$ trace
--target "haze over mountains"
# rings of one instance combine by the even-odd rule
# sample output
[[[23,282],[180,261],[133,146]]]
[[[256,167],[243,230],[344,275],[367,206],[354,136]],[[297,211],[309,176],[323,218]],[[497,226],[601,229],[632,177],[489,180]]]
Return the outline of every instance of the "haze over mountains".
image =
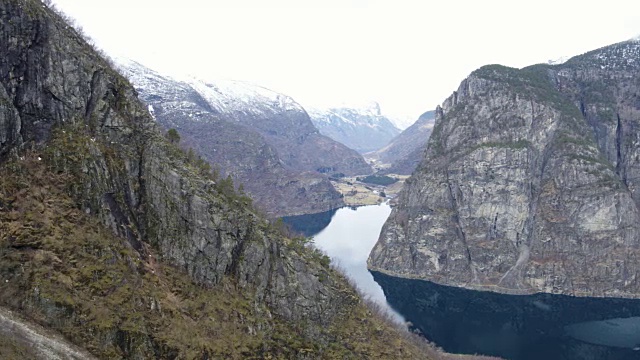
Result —
[[[401,133],[377,106],[367,110],[346,107],[308,111],[290,96],[244,82],[173,79],[134,62],[124,62],[119,72],[47,2],[32,0],[0,1],[0,328],[0,358],[201,359],[461,359],[443,354],[417,336],[384,320],[308,238],[290,235],[276,216],[314,213],[345,205],[328,178],[373,173],[361,153],[319,132],[309,115],[328,133],[385,165],[383,172],[411,173],[369,259],[369,268],[383,274],[388,285],[398,278],[511,294],[550,293],[589,297],[640,298],[640,40],[627,41],[598,49],[557,64],[539,64],[520,69],[487,64],[470,74],[435,111],[428,111]],[[443,293],[406,285],[426,298],[397,297],[434,312]],[[518,312],[494,328],[507,342],[522,318]],[[549,311],[548,304],[534,301],[525,311]],[[626,322],[599,320],[605,331]],[[480,332],[470,342],[491,342]],[[451,305],[466,312],[465,298]],[[628,352],[636,351],[636,341],[625,341]],[[461,336],[444,325],[444,336]],[[375,201],[386,197],[378,185]]]
[[[365,155],[369,158],[374,159],[381,168],[381,172],[385,173],[409,175],[414,171],[418,164],[422,159],[427,143],[433,129],[435,116],[435,111],[427,111],[418,118],[413,124],[391,140],[390,143],[376,151]]]
[[[75,30],[45,4],[34,0],[9,0],[0,2],[0,206],[0,322],[7,323],[5,307],[26,319],[0,337],[0,357],[50,359],[58,353],[40,354],[41,348],[55,343],[61,351],[71,346],[54,340],[60,335],[79,349],[69,357],[113,359],[186,358],[421,358],[424,354],[420,344],[372,313],[346,279],[330,266],[329,258],[307,246],[305,239],[289,237],[254,210],[249,198],[186,151],[169,142],[131,84],[91,47]],[[313,128],[284,150],[342,146],[322,137]],[[169,109],[214,109],[210,102],[194,96],[170,104]],[[287,122],[302,129],[311,121],[290,108],[286,99],[280,99]],[[33,346],[21,330],[31,328],[34,321],[48,330],[38,333],[51,339]],[[310,155],[283,159],[288,166],[318,166]],[[289,129],[277,129],[270,137],[282,139]],[[174,88],[179,95],[192,94],[187,87]],[[255,115],[236,112],[239,119]],[[347,158],[333,166],[350,165]],[[321,139],[308,145],[305,140]]]
[[[400,133],[400,130],[386,117],[382,113],[378,103],[372,102],[367,107],[361,108],[337,107],[324,109],[312,108],[306,108],[314,124],[322,134],[342,143],[355,150],[361,153],[365,153],[370,151],[374,151],[388,144],[390,140]]]
[[[206,160],[218,167],[224,176],[231,175],[238,184],[243,184],[245,189],[267,213],[279,216],[321,212],[342,206],[342,200],[324,174],[342,173],[348,175],[371,174],[371,169],[361,156],[351,149],[320,134],[309,119],[304,109],[290,97],[255,85],[233,81],[218,81],[214,83],[205,83],[196,79],[181,81],[162,75],[135,62],[120,60],[122,70],[131,80],[145,102],[150,105],[158,122],[166,128],[176,128],[184,139],[184,146],[192,148]]]

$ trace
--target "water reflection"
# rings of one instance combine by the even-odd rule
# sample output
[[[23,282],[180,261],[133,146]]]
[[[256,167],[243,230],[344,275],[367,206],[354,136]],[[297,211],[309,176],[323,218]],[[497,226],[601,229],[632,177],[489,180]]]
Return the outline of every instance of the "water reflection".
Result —
[[[283,217],[282,219],[284,223],[290,226],[292,230],[306,237],[311,237],[317,234],[327,227],[338,210],[338,208],[322,213]]]
[[[373,271],[374,278],[383,287],[388,302],[428,338],[449,352],[491,355],[516,360],[551,359],[599,359],[607,360],[640,359],[640,300],[581,298],[560,295],[538,294],[528,296],[508,295],[443,286],[426,281],[396,278]]]
[[[640,350],[640,317],[632,317],[628,318],[616,318],[599,321],[591,321],[574,324],[564,327],[567,334],[573,338],[592,344],[625,348],[629,348],[637,351]]]
[[[315,219],[312,215],[288,218],[284,221],[291,225],[293,229],[299,231],[304,230],[306,236],[312,236],[317,247],[327,253],[333,263],[341,267],[349,278],[353,280],[358,288],[367,296],[387,310],[396,321],[404,323],[403,317],[389,307],[382,290],[367,269],[366,260],[377,240],[383,225],[391,211],[390,205],[384,204],[354,208],[342,208],[329,215],[328,213],[317,214]],[[316,233],[310,232],[328,218],[330,221],[327,227]]]

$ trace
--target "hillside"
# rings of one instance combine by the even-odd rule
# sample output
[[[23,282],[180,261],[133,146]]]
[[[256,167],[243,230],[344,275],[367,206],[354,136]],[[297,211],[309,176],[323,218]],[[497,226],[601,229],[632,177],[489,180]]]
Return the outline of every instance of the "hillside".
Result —
[[[40,2],[29,0],[7,0],[0,3],[0,213],[0,305],[102,359],[191,358],[423,358],[425,353],[410,338],[373,315],[344,278],[329,266],[327,257],[305,246],[303,239],[286,237],[252,210],[250,198],[235,192],[228,181],[214,176],[202,162],[189,158],[189,154],[167,142],[145,106],[137,99],[135,89],[87,44],[81,35]],[[14,332],[0,339],[2,357],[25,354]]]
[[[304,112],[291,99],[258,87],[236,82],[223,82],[226,86],[218,85],[216,92],[197,80],[181,81],[162,75],[135,62],[119,59],[119,67],[136,88],[142,100],[148,104],[157,122],[166,129],[177,129],[180,135],[182,148],[191,148],[205,160],[214,165],[223,177],[230,175],[237,185],[242,184],[244,189],[254,200],[259,208],[271,216],[297,215],[327,211],[345,205],[339,193],[335,190],[325,175],[296,164],[293,160],[286,162],[287,155],[280,143],[287,138],[296,145],[300,136],[314,136],[315,128],[308,129],[306,124],[305,130],[287,123],[293,115],[284,117],[280,112],[288,113],[288,109],[299,115]],[[339,165],[335,162],[329,163],[318,163],[319,168],[338,168],[348,172],[370,171],[360,156],[350,150],[339,148],[334,152],[343,155],[346,164],[351,160],[361,164],[355,167]],[[286,135],[278,142],[272,141],[273,135],[266,135],[267,130],[274,132],[280,128],[291,129],[291,134]],[[256,121],[264,124],[263,131],[253,125]],[[331,158],[329,152],[322,154],[316,148],[314,156],[326,155]]]
[[[380,238],[369,259],[369,267],[395,276],[426,279],[442,284],[509,293],[549,292],[579,296],[640,297],[637,270],[640,264],[640,194],[637,189],[640,176],[640,74],[640,42],[632,40],[602,48],[571,59],[560,65],[541,64],[519,69],[490,64],[474,71],[436,111],[436,122],[423,159],[411,178],[407,180],[396,207],[384,227]]]
[[[416,122],[391,140],[388,145],[372,153],[366,154],[367,158],[370,158],[376,161],[376,165],[382,169],[382,173],[388,173],[410,175],[415,169],[421,160],[426,147],[427,142],[433,129],[435,118],[435,111],[427,111],[420,116]]]

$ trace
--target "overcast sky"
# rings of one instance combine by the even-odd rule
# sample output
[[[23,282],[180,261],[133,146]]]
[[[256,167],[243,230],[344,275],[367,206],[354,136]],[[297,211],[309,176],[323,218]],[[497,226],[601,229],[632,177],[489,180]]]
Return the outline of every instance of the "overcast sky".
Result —
[[[108,53],[130,58],[160,71],[178,76],[190,74],[206,79],[232,79],[249,81],[292,96],[304,105],[325,105],[343,102],[358,103],[370,100],[378,100],[384,112],[415,117],[441,103],[471,71],[483,65],[493,63],[521,67],[568,55],[575,55],[640,35],[640,2],[636,0],[580,1],[547,0],[527,1],[484,1],[336,0],[179,0],[55,0],[59,8],[77,20],[87,33]]]

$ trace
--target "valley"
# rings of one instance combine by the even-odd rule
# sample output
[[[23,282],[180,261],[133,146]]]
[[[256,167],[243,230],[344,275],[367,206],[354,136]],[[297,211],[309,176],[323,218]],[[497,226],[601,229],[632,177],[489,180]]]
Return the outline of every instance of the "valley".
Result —
[[[408,176],[404,175],[390,174],[388,176],[396,180],[393,184],[387,185],[380,185],[359,181],[366,176],[347,177],[339,178],[330,178],[331,182],[336,189],[343,197],[344,202],[348,206],[359,206],[380,204],[388,200],[392,201],[398,194]]]
[[[146,50],[141,44],[120,57],[100,48],[62,8],[66,0],[3,0],[0,7],[0,359],[312,359],[609,360],[640,359],[640,37],[598,47],[558,61],[517,67],[494,64],[474,66],[436,108],[422,97],[440,84],[433,74],[450,72],[458,60],[431,71],[443,53],[411,57],[403,37],[393,37],[394,52],[379,46],[391,32],[417,22],[386,28],[367,9],[358,7],[345,29],[335,24],[348,46],[313,52],[334,29],[318,24],[313,36],[296,38],[317,20],[302,16],[273,20],[288,11],[303,15],[304,7],[283,6],[279,14],[269,6],[224,7],[187,4],[189,25],[153,17],[167,4],[156,3],[128,34],[157,45],[145,62],[133,60]],[[342,77],[327,86],[321,81],[360,52],[374,54],[340,71]],[[232,79],[234,65],[261,82]],[[376,28],[350,33],[365,18],[372,20]],[[423,72],[431,73],[434,81],[408,82]],[[173,68],[159,55],[171,48]],[[186,9],[171,6],[172,21]],[[120,27],[125,28],[132,18],[119,14]],[[394,67],[380,66],[379,58],[396,61]],[[402,101],[390,102],[389,93],[404,94]],[[273,77],[283,62],[288,72]],[[195,46],[202,56],[185,56]],[[410,100],[419,106],[400,110]],[[411,75],[402,71],[420,63]],[[109,32],[119,32],[111,19]],[[330,10],[327,20],[340,18]]]

